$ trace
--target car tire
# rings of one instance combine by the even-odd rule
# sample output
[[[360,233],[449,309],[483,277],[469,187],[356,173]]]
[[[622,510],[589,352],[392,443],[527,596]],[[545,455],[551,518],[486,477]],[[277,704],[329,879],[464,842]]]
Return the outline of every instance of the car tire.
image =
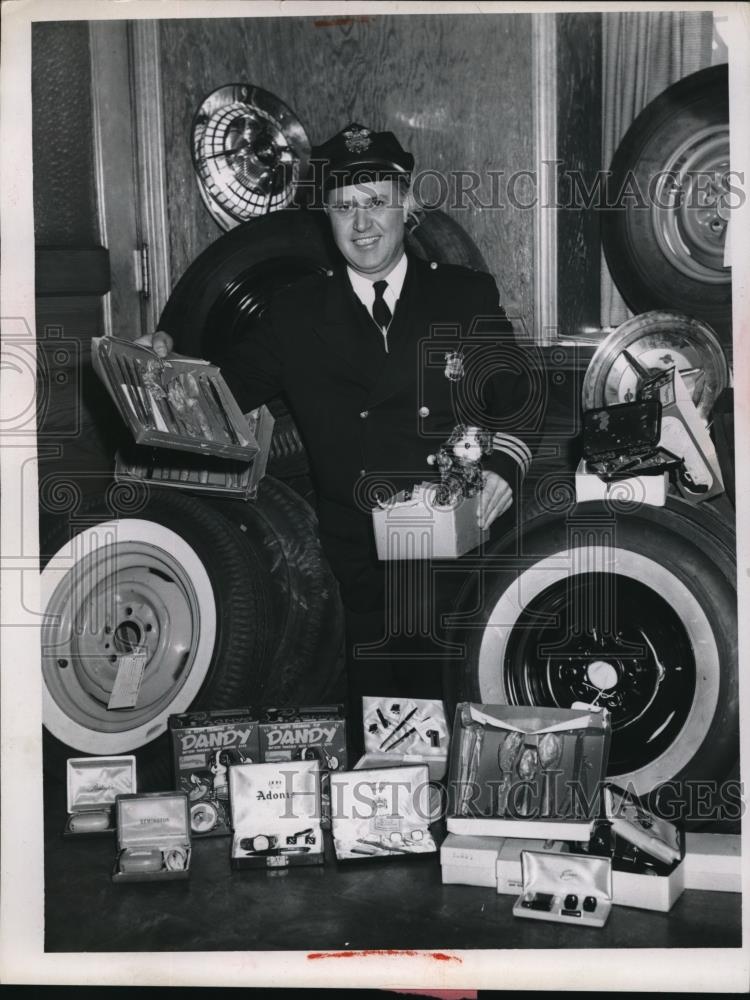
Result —
[[[200,500],[170,491],[114,483],[104,495],[80,499],[58,488],[54,496],[42,496],[41,532],[43,609],[42,652],[46,770],[59,773],[70,755],[137,753],[139,787],[170,787],[170,756],[166,733],[169,715],[195,708],[234,708],[252,703],[267,680],[273,602],[263,560],[251,541],[236,525]],[[144,647],[148,656],[136,705],[131,708],[107,708],[122,656]]]
[[[689,810],[691,782],[722,782],[738,758],[737,618],[734,533],[724,517],[703,505],[698,509],[676,497],[669,497],[665,509],[625,503],[566,503],[561,490],[555,497],[559,509],[540,513],[496,545],[484,564],[481,588],[467,587],[458,604],[464,623],[450,635],[464,654],[452,664],[445,684],[454,701],[570,707],[575,703],[597,703],[610,709],[612,723],[609,778],[648,800],[667,784],[675,782]]]

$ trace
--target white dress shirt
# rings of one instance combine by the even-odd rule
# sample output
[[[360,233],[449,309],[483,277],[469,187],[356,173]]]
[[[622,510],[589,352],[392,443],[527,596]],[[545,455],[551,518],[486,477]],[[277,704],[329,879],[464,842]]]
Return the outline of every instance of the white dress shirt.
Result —
[[[407,258],[404,252],[398,261],[384,279],[387,283],[383,298],[390,310],[392,317],[395,312],[396,306],[403,287],[407,268]],[[374,282],[365,276],[355,271],[347,265],[347,272],[354,292],[371,315],[375,299]],[[388,350],[387,339],[387,328],[381,328],[384,338],[386,351]]]

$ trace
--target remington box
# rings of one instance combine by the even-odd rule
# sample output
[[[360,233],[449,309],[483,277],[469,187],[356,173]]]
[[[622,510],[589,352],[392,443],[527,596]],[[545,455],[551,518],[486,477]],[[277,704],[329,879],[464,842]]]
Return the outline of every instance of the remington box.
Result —
[[[307,760],[317,760],[320,765],[323,824],[328,827],[330,820],[329,774],[347,768],[346,737],[346,726],[342,705],[324,705],[293,708],[265,708],[261,715],[259,726],[260,760],[267,763],[284,761]]]
[[[437,848],[430,831],[429,773],[425,763],[398,767],[344,772],[331,775],[332,829],[336,859],[350,861],[367,859],[416,857],[435,853]]]
[[[187,794],[190,807],[190,831],[197,837],[227,835],[231,832],[228,773],[229,765],[241,763],[257,763],[260,758],[257,716],[248,707],[230,711],[206,711],[170,716],[169,724],[172,745],[175,788]]]
[[[610,740],[609,714],[604,710],[499,705],[460,704],[457,709],[450,752],[447,831],[458,834],[588,842],[596,820],[601,814],[601,788],[607,765]]]
[[[66,768],[67,788],[67,814],[63,837],[97,836],[112,833],[116,830],[115,801],[117,795],[137,792],[135,756],[123,756],[72,758],[68,759]]]
[[[190,870],[191,845],[188,798],[184,792],[165,792],[119,795],[116,800],[117,832],[117,854],[112,877],[113,882],[166,881],[188,879]]]
[[[320,806],[320,771],[317,759],[251,765],[246,763],[230,767],[231,806],[233,829],[231,864],[233,869],[262,868],[276,869],[304,865],[321,865],[324,861]]]

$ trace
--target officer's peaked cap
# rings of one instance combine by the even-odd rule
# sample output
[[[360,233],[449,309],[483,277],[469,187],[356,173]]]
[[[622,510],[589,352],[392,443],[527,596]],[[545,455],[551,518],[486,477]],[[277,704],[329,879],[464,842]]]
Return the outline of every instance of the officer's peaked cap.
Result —
[[[376,132],[356,123],[351,123],[318,147],[313,147],[311,159],[319,165],[323,189],[327,190],[351,184],[409,175],[414,167],[414,157],[403,149],[395,135],[391,131]]]

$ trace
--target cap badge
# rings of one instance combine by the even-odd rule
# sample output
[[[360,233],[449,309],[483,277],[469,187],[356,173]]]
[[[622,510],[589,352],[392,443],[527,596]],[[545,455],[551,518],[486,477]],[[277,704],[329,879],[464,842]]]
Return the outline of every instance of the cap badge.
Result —
[[[462,356],[459,352],[449,352],[445,354],[445,364],[444,374],[446,378],[453,382],[458,381],[464,377],[464,360]]]
[[[344,142],[348,151],[358,153],[366,151],[372,144],[371,133],[369,129],[360,126],[352,125],[343,131]]]

